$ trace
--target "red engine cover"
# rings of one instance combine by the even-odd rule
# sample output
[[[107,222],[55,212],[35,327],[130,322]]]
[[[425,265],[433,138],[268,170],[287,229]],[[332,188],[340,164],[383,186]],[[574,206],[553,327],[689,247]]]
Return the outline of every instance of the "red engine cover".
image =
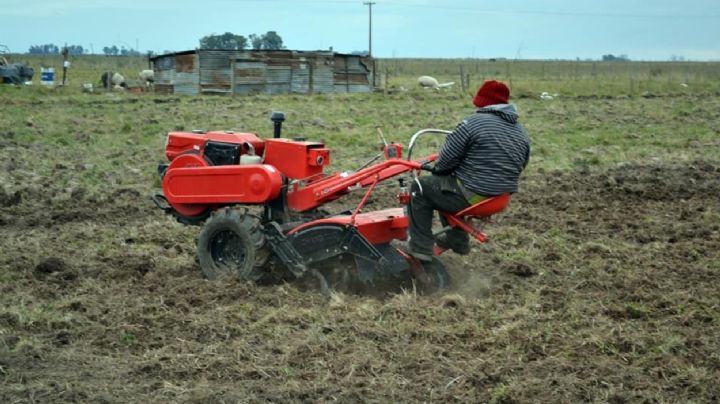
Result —
[[[176,160],[190,160],[194,157],[197,161],[195,166],[189,161],[176,168],[171,164],[163,179],[163,194],[171,205],[177,210],[176,206],[224,204],[232,203],[257,204],[264,203],[274,199],[279,195],[282,184],[282,174],[272,166],[261,164],[254,165],[208,166],[201,163],[202,157],[195,155],[181,155]]]

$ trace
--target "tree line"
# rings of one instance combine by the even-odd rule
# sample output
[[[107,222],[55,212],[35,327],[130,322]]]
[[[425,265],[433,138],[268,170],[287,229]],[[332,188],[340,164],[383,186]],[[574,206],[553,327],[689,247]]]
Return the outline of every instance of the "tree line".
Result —
[[[243,50],[250,46],[251,49],[258,50],[274,50],[285,49],[281,36],[275,31],[269,31],[261,35],[251,34],[247,37],[229,32],[222,34],[213,34],[205,36],[200,39],[199,44],[201,49],[222,49]]]
[[[630,61],[630,58],[625,54],[616,55],[610,54],[606,54],[602,56],[602,61],[619,62],[625,62]]]
[[[281,36],[275,31],[269,31],[264,34],[251,34],[247,37],[227,32],[223,34],[214,34],[203,36],[199,41],[200,49],[225,49],[242,50],[248,48],[256,50],[272,50],[285,49]],[[137,50],[114,45],[102,47],[102,53],[107,56],[138,56],[143,54]],[[62,53],[63,48],[51,43],[50,44],[36,45],[30,46],[27,54],[40,55],[53,55]],[[70,45],[66,47],[69,55],[80,55],[89,53],[82,45]]]
[[[62,48],[54,44],[46,44],[42,45],[35,45],[30,47],[27,54],[43,55],[47,55],[58,54],[62,52]],[[80,45],[70,45],[66,46],[68,53],[72,55],[79,55],[85,53],[85,49]]]
[[[51,43],[52,44],[34,45],[29,47],[28,54],[37,55],[51,55],[60,54],[63,52],[63,48],[67,48],[67,53],[70,55],[80,55],[89,53],[82,45],[69,45],[64,47],[60,47]],[[123,47],[118,48],[118,47],[114,45],[110,47],[106,46],[102,48],[103,55],[112,56],[120,55],[124,56],[137,56],[143,54],[135,49],[130,49]]]

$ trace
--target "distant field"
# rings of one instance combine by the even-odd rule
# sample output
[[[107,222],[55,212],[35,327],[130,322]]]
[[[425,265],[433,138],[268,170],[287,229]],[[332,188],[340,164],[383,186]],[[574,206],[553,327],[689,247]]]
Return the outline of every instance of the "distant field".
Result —
[[[571,95],[606,96],[624,95],[633,96],[645,94],[706,94],[720,91],[720,62],[608,62],[586,61],[544,61],[469,59],[377,59],[377,85],[381,88],[388,87],[416,88],[416,78],[421,75],[432,75],[442,82],[456,82],[453,92],[461,92],[461,73],[468,84],[464,92],[471,92],[487,79],[496,79],[506,81],[511,84],[516,94],[520,96],[536,96],[543,92]],[[84,81],[97,83],[102,72],[108,70],[121,72],[129,81],[137,81],[137,72],[150,67],[147,57],[85,55],[71,57],[71,67],[68,72],[69,86],[76,91]],[[8,59],[28,63],[36,68],[36,82],[39,82],[40,66],[55,66],[57,78],[62,79],[62,56],[43,56],[15,55]]]
[[[88,95],[79,90],[83,81],[96,82],[102,70],[117,70],[130,78],[147,66],[144,58],[73,57],[67,88],[30,87],[0,87],[0,402],[492,402],[590,402],[703,403],[720,401],[720,198],[720,63],[623,63],[444,60],[380,60],[380,73],[389,75],[388,93],[182,97],[98,91]],[[331,170],[353,170],[379,152],[378,127],[388,139],[404,143],[414,131],[427,127],[450,129],[473,110],[470,100],[477,85],[489,77],[508,81],[533,145],[530,164],[508,210],[487,226],[490,242],[474,245],[470,256],[443,255],[454,281],[449,291],[427,296],[401,289],[384,297],[338,293],[329,298],[290,285],[256,286],[235,280],[205,281],[196,262],[195,241],[199,228],[179,225],[153,206],[148,196],[160,187],[156,164],[163,163],[166,132],[175,130],[236,129],[271,136],[270,112],[286,112],[285,135],[324,141],[332,151]],[[416,76],[427,74],[459,83],[460,65],[470,77],[470,88],[438,91],[417,89]],[[398,182],[388,181],[368,209],[381,209],[394,202]],[[39,69],[41,64],[61,66],[61,59],[14,57]],[[342,200],[328,207],[333,213],[347,207]],[[549,101],[538,98],[543,91],[558,95]]]

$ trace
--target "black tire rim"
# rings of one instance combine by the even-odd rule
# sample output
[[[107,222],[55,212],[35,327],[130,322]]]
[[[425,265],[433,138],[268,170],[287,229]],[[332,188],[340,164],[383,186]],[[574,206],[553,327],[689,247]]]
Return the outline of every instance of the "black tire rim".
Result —
[[[229,266],[241,269],[246,259],[247,253],[238,234],[230,230],[223,230],[214,234],[210,242],[210,251],[212,259],[218,266],[225,267]]]

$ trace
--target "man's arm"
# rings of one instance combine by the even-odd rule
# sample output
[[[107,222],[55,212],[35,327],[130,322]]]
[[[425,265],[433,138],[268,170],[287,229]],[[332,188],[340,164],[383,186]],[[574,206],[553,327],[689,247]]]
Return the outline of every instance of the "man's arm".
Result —
[[[442,174],[450,173],[459,165],[466,153],[467,147],[470,139],[470,135],[465,126],[466,121],[463,121],[448,135],[442,147],[435,165],[435,173]]]

